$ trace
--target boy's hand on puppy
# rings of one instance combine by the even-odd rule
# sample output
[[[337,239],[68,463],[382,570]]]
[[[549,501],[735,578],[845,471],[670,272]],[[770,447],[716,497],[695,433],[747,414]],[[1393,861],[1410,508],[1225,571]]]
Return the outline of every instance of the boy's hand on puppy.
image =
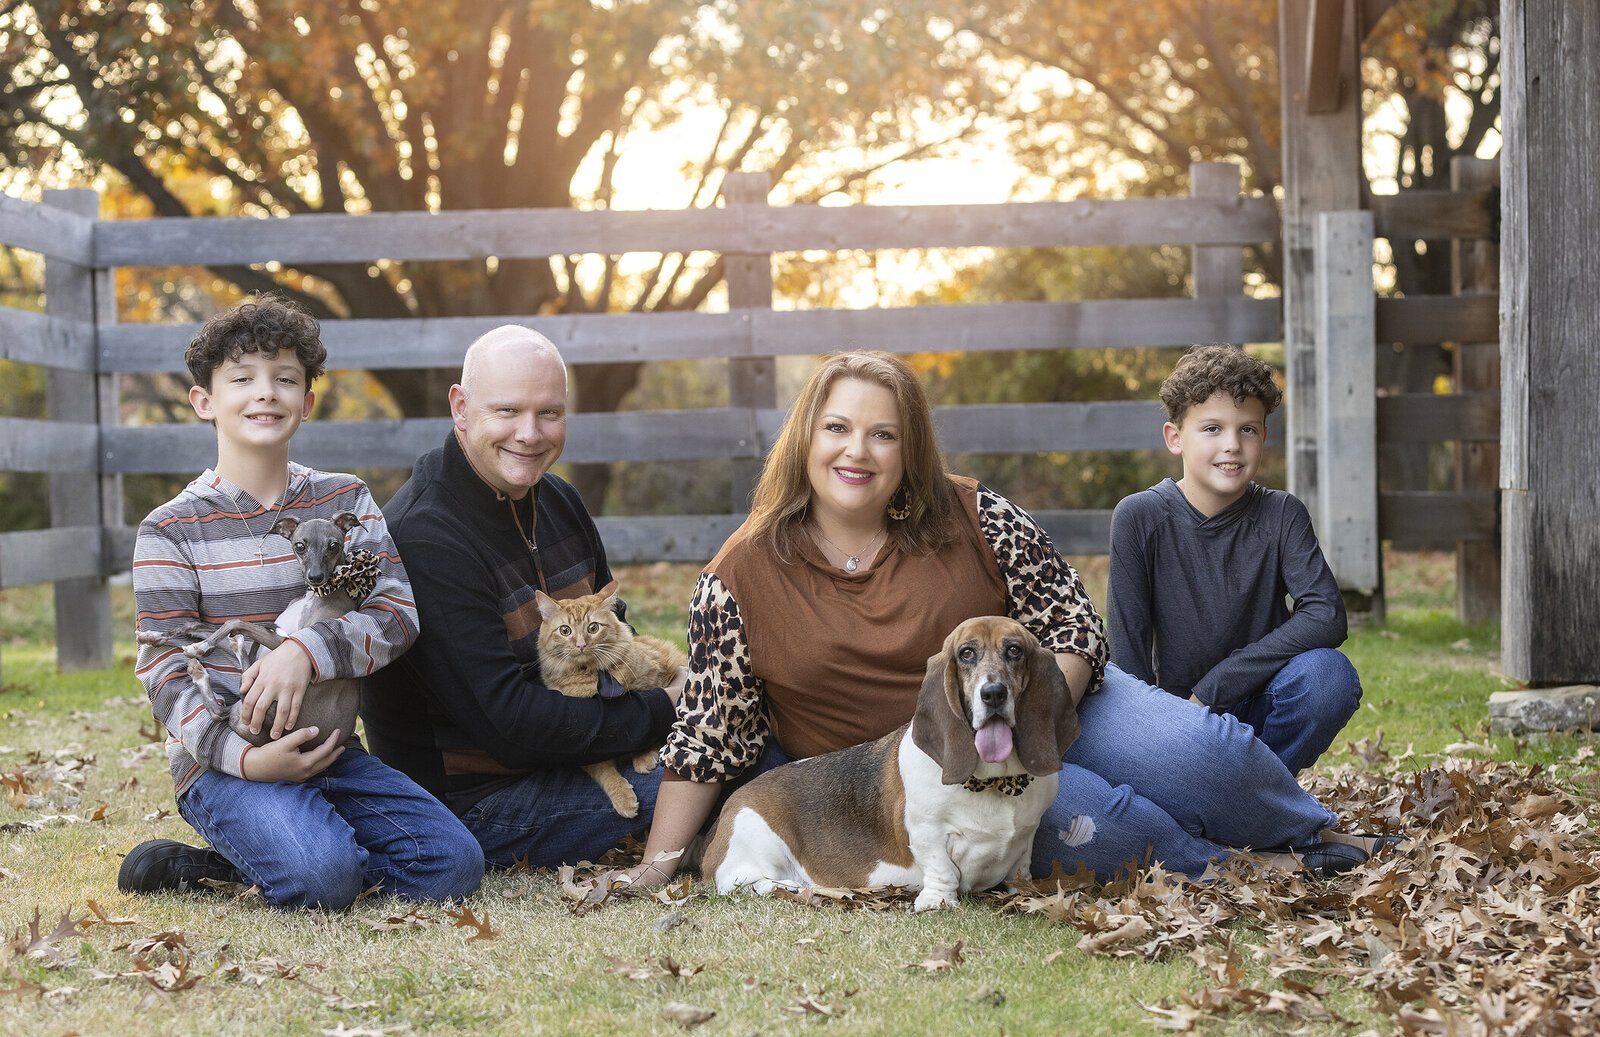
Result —
[[[241,677],[240,692],[243,702],[241,716],[253,734],[259,733],[269,708],[276,702],[277,708],[270,735],[275,741],[294,726],[302,700],[314,674],[311,659],[297,642],[287,640],[249,667]]]
[[[300,746],[314,742],[319,735],[316,726],[293,731],[283,737],[259,747],[250,747],[241,758],[241,776],[248,780],[262,782],[282,781],[301,782],[313,777],[328,767],[346,749],[342,743],[343,733],[337,729],[333,730],[323,742],[303,752]]]

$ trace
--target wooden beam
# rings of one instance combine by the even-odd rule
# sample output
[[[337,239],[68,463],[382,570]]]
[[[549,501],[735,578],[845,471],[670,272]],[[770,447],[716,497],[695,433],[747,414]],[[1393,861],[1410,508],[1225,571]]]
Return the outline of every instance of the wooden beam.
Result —
[[[598,516],[595,522],[607,549],[608,561],[614,565],[666,561],[702,564],[711,558],[743,519],[741,515],[710,515],[702,516]],[[41,570],[48,575],[53,569],[34,569],[29,559],[45,559],[47,565],[71,567],[81,565],[96,529],[85,529],[76,541],[61,539],[59,545],[42,552],[39,534],[0,534],[0,586],[6,587],[39,582]],[[1041,510],[1030,513],[1050,537],[1057,550],[1065,555],[1104,555],[1109,547],[1110,510],[1055,511]],[[126,572],[130,568],[136,528],[128,527],[106,531],[106,552],[112,572]],[[16,582],[11,582],[7,559],[16,559]],[[55,537],[72,531],[52,530],[40,532]]]
[[[98,526],[74,526],[0,533],[0,588],[11,588],[47,582],[86,580],[98,581],[104,576],[131,568],[131,551],[121,568],[102,563],[102,529]]]
[[[1499,324],[1499,298],[1497,292],[1464,292],[1447,296],[1414,296],[1399,298],[1380,298],[1376,300],[1376,340],[1381,343],[1433,343],[1492,340],[1497,337]]]
[[[1236,246],[1197,246],[1192,249],[1191,262],[1192,295],[1197,298],[1239,296],[1243,289],[1243,250]],[[1190,192],[1192,197],[1225,199],[1239,197],[1242,184],[1242,175],[1239,165],[1231,162],[1199,162],[1190,165]]]
[[[0,306],[0,359],[36,364],[64,370],[84,372],[95,370],[96,349],[95,330],[92,323]]]
[[[58,668],[68,670],[108,668],[112,661],[112,622],[109,584],[102,576],[57,580],[53,588]],[[47,256],[45,263],[45,313],[70,323],[94,325],[97,314],[94,270],[60,256]],[[98,471],[92,466],[53,473],[50,479],[50,513],[52,527],[107,526]],[[47,376],[47,412],[54,421],[95,424],[100,420],[99,383],[94,372],[51,370]],[[99,196],[90,189],[45,191],[45,203],[82,220],[93,221],[98,216]],[[95,568],[103,571],[103,562],[95,545]],[[62,222],[64,227],[78,225],[70,219]]]
[[[0,417],[0,471],[15,472],[77,472],[96,471],[99,459],[99,428],[92,422],[79,421],[73,422]]]
[[[1486,397],[1494,401],[1492,435],[1461,443],[1456,452],[1455,490],[1497,492],[1499,469],[1500,356],[1497,327],[1491,332],[1459,338],[1452,359],[1459,398]],[[1501,546],[1498,541],[1461,541],[1455,548],[1457,617],[1465,622],[1484,623],[1499,621],[1501,610]],[[1500,255],[1498,244],[1484,239],[1452,241],[1452,291],[1491,294],[1498,300]],[[1498,227],[1499,160],[1457,156],[1451,163],[1452,188],[1492,190]]]
[[[533,258],[561,255],[699,251],[738,252],[966,247],[1046,247],[1112,245],[1249,245],[1272,240],[1276,234],[1276,207],[1270,198],[1237,197],[1228,199],[1159,198],[991,204],[829,207],[810,205],[677,210],[491,210],[353,215],[300,215],[267,219],[211,217],[102,221],[95,228],[94,255],[97,266],[143,266],[260,263],[369,263],[379,258],[398,260],[467,260]]]
[[[1316,296],[1319,304],[1317,385],[1320,426],[1318,460],[1319,509],[1313,513],[1320,547],[1342,589],[1371,595],[1381,584],[1377,517],[1375,309],[1371,271],[1373,252],[1372,220],[1369,212],[1321,212],[1318,223]]]
[[[1364,37],[1368,37],[1377,28],[1379,20],[1394,6],[1397,0],[1362,0],[1362,24],[1365,28]]]
[[[1081,450],[1160,449],[1164,412],[1157,401],[1107,401],[1103,402],[963,405],[935,408],[934,415],[943,448],[950,453],[1067,452]],[[569,415],[569,445],[563,452],[562,463],[589,463],[737,458],[760,459],[786,414],[781,409],[716,408],[691,410]],[[447,417],[366,422],[314,421],[301,426],[291,450],[295,460],[318,468],[409,468],[419,455],[438,446],[451,426]],[[207,424],[188,424],[110,427],[101,430],[101,470],[116,474],[192,474],[210,463],[215,447],[214,434]],[[1276,414],[1268,420],[1269,442],[1281,436],[1281,420]]]
[[[1309,0],[1279,0],[1279,74],[1282,93],[1283,201],[1282,245],[1284,292],[1283,335],[1286,375],[1288,489],[1302,500],[1314,516],[1318,513],[1317,457],[1319,420],[1316,375],[1319,346],[1316,336],[1318,307],[1315,284],[1316,217],[1320,212],[1359,210],[1363,184],[1361,157],[1361,113],[1351,91],[1341,92],[1339,109],[1325,113],[1309,112],[1304,89],[1308,64],[1307,48],[1311,13]],[[1347,77],[1359,83],[1354,43],[1339,50]],[[1353,6],[1345,29],[1353,33]]]
[[[1600,629],[1600,527],[1596,472],[1600,470],[1600,423],[1594,419],[1600,391],[1600,294],[1592,290],[1592,257],[1600,237],[1600,200],[1594,189],[1594,170],[1600,167],[1600,135],[1594,131],[1594,113],[1600,109],[1600,5],[1559,0],[1504,0],[1501,7],[1502,165],[1501,337],[1503,394],[1500,483],[1503,515],[1502,670],[1510,677],[1534,684],[1594,683],[1600,676],[1600,653],[1595,652],[1595,632]]]
[[[726,313],[670,313],[557,316],[538,315],[382,320],[331,320],[322,322],[323,340],[338,368],[377,370],[459,367],[464,343],[505,322],[524,324],[550,337],[569,364],[724,357],[814,355],[822,343],[852,344],[898,353],[1179,346],[1201,341],[1270,342],[1279,340],[1279,300],[1234,296],[1201,299],[1136,299],[947,305],[851,310],[742,311]],[[124,323],[101,329],[99,361],[102,370],[128,373],[182,372],[182,348],[200,325]]]
[[[771,253],[738,253],[725,255],[725,277],[730,312],[771,310],[774,284]],[[734,357],[728,361],[729,402],[731,407],[754,411],[776,409],[776,356]],[[730,173],[723,187],[724,203],[730,207],[766,207],[770,188],[770,174],[762,173]],[[731,510],[735,514],[748,512],[761,471],[760,457],[765,453],[765,443],[751,442],[756,456],[732,461]]]
[[[1376,397],[1377,439],[1381,442],[1441,442],[1498,443],[1500,427],[1500,397],[1498,392],[1476,392],[1463,394],[1404,394]]]
[[[1343,50],[1346,44],[1344,29],[1346,0],[1310,0],[1308,26],[1306,76],[1304,88],[1306,110],[1317,115],[1339,110],[1346,64],[1343,60]]]
[[[1380,535],[1393,549],[1450,551],[1458,542],[1492,542],[1498,535],[1497,495],[1493,491],[1447,492],[1404,491],[1379,494],[1378,506]]]
[[[85,209],[62,209],[47,199],[44,205],[0,194],[0,243],[82,266],[90,265],[93,254],[93,232],[98,214],[98,205],[93,213]]]
[[[1499,191],[1493,187],[1457,190],[1406,190],[1395,194],[1371,196],[1370,203],[1374,216],[1376,237],[1394,240],[1491,239],[1499,230]]]

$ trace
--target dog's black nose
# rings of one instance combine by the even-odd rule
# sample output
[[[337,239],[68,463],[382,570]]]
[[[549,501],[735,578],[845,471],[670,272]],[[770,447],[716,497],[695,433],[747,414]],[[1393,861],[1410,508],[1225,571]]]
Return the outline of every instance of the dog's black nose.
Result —
[[[1002,705],[1006,700],[1008,688],[1002,683],[997,681],[987,681],[979,688],[979,697],[983,704],[992,708]]]

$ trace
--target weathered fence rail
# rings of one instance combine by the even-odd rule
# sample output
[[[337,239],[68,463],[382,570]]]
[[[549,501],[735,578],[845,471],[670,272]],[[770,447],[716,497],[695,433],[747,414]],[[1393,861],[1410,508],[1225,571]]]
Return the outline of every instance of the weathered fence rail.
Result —
[[[752,472],[784,416],[771,397],[771,359],[860,345],[900,352],[1130,348],[1212,341],[1269,342],[1280,340],[1280,302],[1243,294],[1241,248],[1274,240],[1278,221],[1271,200],[1240,196],[1238,170],[1228,165],[1194,166],[1194,198],[947,206],[767,207],[763,175],[729,184],[727,208],[681,212],[537,211],[106,221],[93,219],[93,196],[65,191],[42,206],[0,197],[0,243],[46,255],[46,314],[0,309],[0,358],[45,366],[87,405],[70,414],[52,407],[50,420],[0,418],[0,469],[51,473],[53,482],[76,482],[77,495],[49,529],[0,534],[0,588],[54,580],[58,585],[58,636],[64,624],[61,596],[104,600],[104,580],[129,567],[134,531],[121,515],[120,478],[132,474],[197,472],[213,459],[213,434],[202,424],[120,425],[116,381],[123,375],[182,371],[181,349],[194,325],[117,323],[110,286],[117,267],[503,259],[598,253],[716,251],[728,258],[730,310],[724,313],[541,315],[323,322],[324,338],[337,368],[374,370],[454,367],[477,334],[509,320],[533,326],[557,342],[570,364],[708,358],[729,360],[730,407],[572,416],[565,462],[730,459]],[[771,309],[770,256],[793,250],[1178,244],[1193,248],[1193,297],[791,311]],[[941,439],[951,454],[1159,448],[1160,405],[1149,401],[966,405],[938,409]],[[444,436],[446,418],[372,422],[313,421],[295,437],[295,459],[330,469],[405,467]],[[708,559],[740,519],[732,506],[725,515],[605,517],[599,523],[615,561]],[[1477,437],[1490,431],[1487,403],[1379,402],[1378,425],[1399,436]],[[1492,298],[1380,300],[1375,306],[1380,339],[1397,328],[1460,325],[1462,338],[1493,325]],[[1037,514],[1063,551],[1076,554],[1104,552],[1110,512],[1044,509]],[[103,665],[109,658],[109,630],[97,621],[70,646],[59,636],[61,665]],[[1478,510],[1463,509],[1462,537],[1479,535]],[[1272,436],[1281,443],[1283,423],[1274,415]],[[1417,538],[1437,539],[1419,520]]]

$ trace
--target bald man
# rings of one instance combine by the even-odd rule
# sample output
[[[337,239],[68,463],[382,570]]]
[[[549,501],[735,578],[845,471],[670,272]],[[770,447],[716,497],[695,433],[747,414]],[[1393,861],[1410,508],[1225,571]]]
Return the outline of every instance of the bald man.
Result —
[[[563,599],[592,593],[612,579],[597,529],[575,489],[549,471],[562,452],[566,433],[567,373],[559,353],[547,339],[530,329],[507,324],[485,334],[467,349],[460,382],[449,390],[453,427],[442,447],[420,457],[409,480],[383,510],[415,591],[421,631],[409,651],[366,683],[361,712],[372,751],[444,801],[476,836],[490,866],[553,866],[596,858],[627,833],[644,834],[652,818],[661,769],[643,776],[621,767],[641,801],[639,817],[623,819],[580,765],[626,755],[664,742],[686,674],[681,672],[670,688],[585,699],[568,698],[539,682],[537,589]]]

